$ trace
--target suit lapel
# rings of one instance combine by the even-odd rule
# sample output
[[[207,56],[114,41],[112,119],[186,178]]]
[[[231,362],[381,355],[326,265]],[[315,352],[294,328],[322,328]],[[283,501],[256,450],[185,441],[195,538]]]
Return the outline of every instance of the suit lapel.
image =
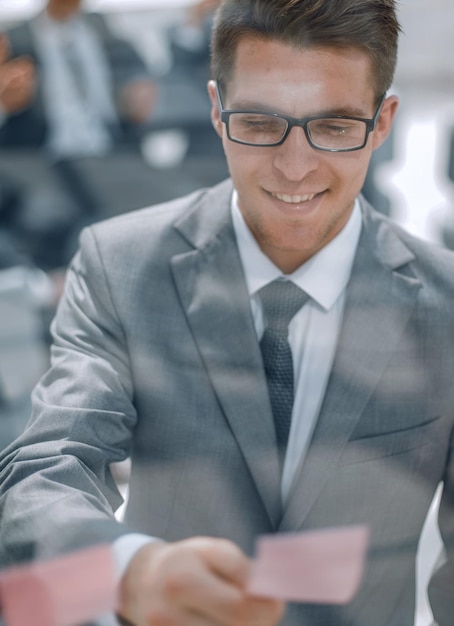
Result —
[[[260,353],[250,309],[249,299],[230,217],[231,186],[223,184],[220,192],[207,194],[196,209],[177,224],[177,228],[195,248],[172,258],[172,269],[179,295],[195,340],[220,404],[260,493],[272,524],[277,524],[280,511],[280,476],[274,428]]]
[[[280,527],[283,532],[299,528],[320,494],[327,480],[335,469],[335,465],[364,410],[402,333],[414,306],[420,287],[419,281],[409,275],[398,271],[399,267],[404,268],[413,257],[384,221],[371,215],[366,208],[362,232],[348,288],[343,322],[339,338],[337,351],[325,396],[310,447],[294,483]]]

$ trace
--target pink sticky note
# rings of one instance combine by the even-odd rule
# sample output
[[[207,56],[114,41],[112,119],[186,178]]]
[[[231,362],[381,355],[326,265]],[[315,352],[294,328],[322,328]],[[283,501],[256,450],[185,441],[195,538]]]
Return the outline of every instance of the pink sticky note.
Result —
[[[252,567],[248,590],[251,595],[270,597],[291,601],[318,603],[342,604],[351,601],[358,588],[362,577],[369,537],[369,532],[366,526],[352,526],[280,535],[264,535],[257,540],[257,555]]]
[[[114,609],[116,604],[116,582],[114,558],[110,546],[101,545],[54,559],[11,568],[0,574],[0,593],[3,616],[6,626],[75,626],[91,620],[103,613]]]

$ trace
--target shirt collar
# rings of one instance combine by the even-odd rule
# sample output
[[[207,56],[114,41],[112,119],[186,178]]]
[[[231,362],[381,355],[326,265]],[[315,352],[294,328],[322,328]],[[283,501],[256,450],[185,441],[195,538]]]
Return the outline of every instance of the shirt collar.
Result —
[[[361,230],[361,214],[358,200],[356,199],[352,213],[347,223],[336,237],[294,272],[286,276],[302,289],[325,310],[330,309],[344,290],[349,280]],[[279,277],[285,276],[281,270],[262,252],[244,219],[238,206],[236,190],[233,192],[231,207],[232,217],[235,234],[250,296],[254,295],[260,288]]]
[[[39,29],[46,29],[48,32],[55,33],[71,32],[75,28],[79,28],[79,26],[82,21],[80,13],[75,14],[66,20],[56,20],[49,16],[46,10],[42,10],[31,23],[35,23]]]

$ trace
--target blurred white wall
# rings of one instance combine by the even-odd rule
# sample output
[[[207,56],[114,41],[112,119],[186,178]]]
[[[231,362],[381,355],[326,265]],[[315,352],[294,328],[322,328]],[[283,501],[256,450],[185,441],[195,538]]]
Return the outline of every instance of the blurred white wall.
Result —
[[[159,8],[163,9],[176,8],[181,8],[191,4],[193,0],[85,0],[85,5],[87,9],[105,12],[138,10]],[[0,20],[14,20],[29,16],[40,10],[45,4],[47,0],[0,0]]]

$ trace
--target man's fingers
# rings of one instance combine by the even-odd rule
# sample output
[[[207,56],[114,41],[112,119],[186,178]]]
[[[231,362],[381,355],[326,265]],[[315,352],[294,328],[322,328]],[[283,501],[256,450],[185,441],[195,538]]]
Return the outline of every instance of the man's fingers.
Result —
[[[196,538],[170,544],[162,543],[147,544],[134,556],[123,577],[120,589],[119,613],[138,626],[157,626],[164,623],[179,626],[190,626],[207,623],[213,626],[276,626],[283,611],[282,603],[248,596],[245,590],[249,569],[249,560],[236,545],[224,540],[205,538]]]
[[[27,76],[34,75],[35,71],[35,65],[32,59],[23,55],[22,57],[18,57],[7,62],[9,66],[17,75]]]
[[[202,616],[215,624],[243,626],[264,626],[277,623],[285,610],[283,603],[268,599],[254,598],[246,594],[244,587],[248,578],[249,570],[249,561],[237,546],[228,541],[199,538],[187,541],[187,548],[195,550],[201,559],[187,560],[185,569],[181,567],[168,579],[166,588],[169,601]]]
[[[247,595],[244,590],[214,575],[209,571],[202,568],[193,571],[181,572],[168,582],[167,589],[169,602],[182,608],[192,614],[208,620],[210,624],[230,626],[264,626],[278,623],[284,611],[284,604],[273,600],[254,598]]]
[[[31,60],[25,57],[9,60],[0,66],[0,100],[3,108],[9,113],[16,112],[29,105],[31,99],[35,88],[35,75],[34,66]]]
[[[2,64],[8,59],[10,52],[10,48],[8,39],[5,33],[1,33],[0,36],[0,64]]]
[[[243,587],[246,583],[249,575],[250,566],[250,562],[238,546],[227,540],[200,537],[188,540],[187,544],[196,550],[211,571],[227,581],[239,587]]]

